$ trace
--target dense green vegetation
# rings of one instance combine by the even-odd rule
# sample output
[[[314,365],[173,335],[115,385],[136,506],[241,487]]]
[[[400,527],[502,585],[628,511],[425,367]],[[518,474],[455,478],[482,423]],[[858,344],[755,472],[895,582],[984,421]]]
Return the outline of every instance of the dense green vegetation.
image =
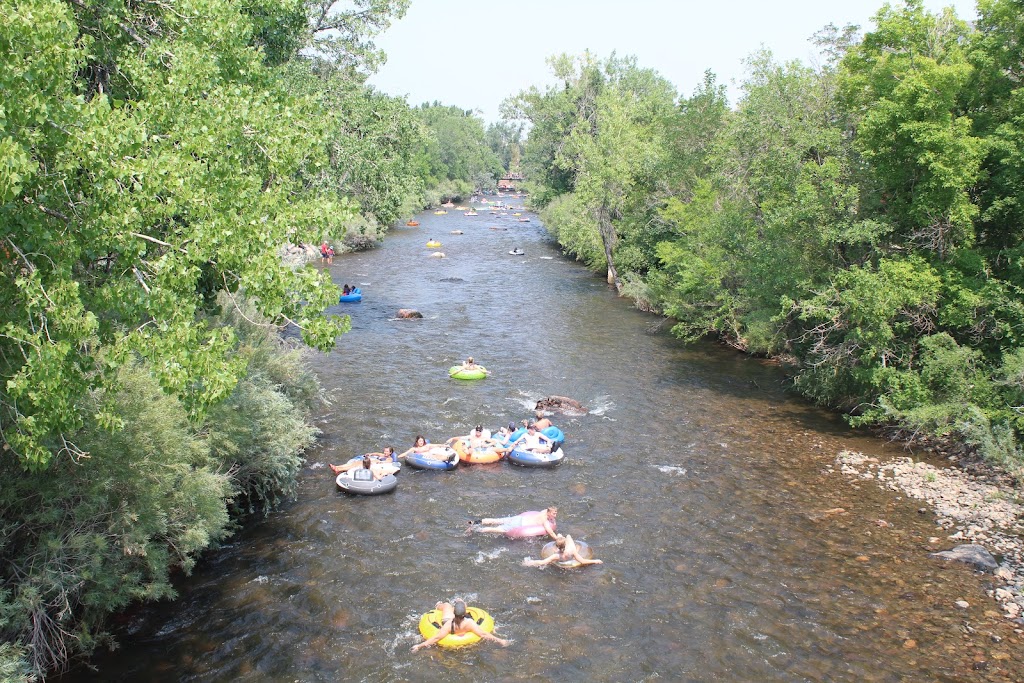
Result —
[[[422,105],[416,109],[427,131],[417,157],[419,174],[426,179],[428,190],[427,203],[432,205],[448,199],[466,198],[476,190],[495,188],[497,178],[503,173],[504,169],[497,153],[488,143],[488,134],[481,119],[475,116],[472,112],[434,102]]]
[[[815,37],[824,59],[820,67],[777,62],[764,51],[750,58],[740,100],[732,109],[712,73],[689,97],[679,97],[668,82],[629,59],[562,56],[550,61],[559,85],[526,91],[505,102],[505,116],[531,124],[523,159],[533,200],[564,249],[600,272],[641,306],[673,317],[675,334],[691,340],[711,334],[744,351],[782,358],[793,364],[796,389],[818,402],[847,412],[855,424],[896,427],[909,437],[951,439],[1015,471],[1024,463],[1020,442],[1024,427],[1024,334],[1023,158],[1022,6],[1011,0],[981,0],[977,25],[969,26],[949,10],[934,15],[913,1],[880,9],[869,32],[829,27]]]
[[[383,58],[370,39],[406,11],[408,0],[177,0],[173,3],[111,0],[17,0],[6,5],[0,33],[0,313],[0,679],[21,680],[56,670],[108,640],[104,625],[109,614],[135,601],[173,597],[172,576],[189,571],[202,551],[226,537],[246,514],[269,512],[293,493],[304,450],[316,436],[306,414],[321,397],[317,380],[305,370],[299,345],[281,341],[287,325],[309,346],[329,350],[349,325],[347,317],[323,315],[339,295],[325,270],[284,265],[281,248],[330,240],[344,250],[374,245],[392,222],[428,204],[442,182],[463,189],[500,171],[480,120],[438,106],[420,111],[366,86],[367,73]]]

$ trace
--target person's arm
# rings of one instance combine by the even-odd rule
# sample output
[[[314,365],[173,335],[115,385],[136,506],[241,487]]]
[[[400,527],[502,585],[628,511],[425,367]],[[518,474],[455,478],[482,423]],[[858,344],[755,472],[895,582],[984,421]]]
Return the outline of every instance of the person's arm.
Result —
[[[554,525],[549,518],[545,517],[543,522],[543,526],[548,535],[553,539],[557,539],[557,533]]]
[[[475,634],[484,639],[499,643],[503,646],[508,646],[509,641],[505,639],[497,637],[491,633],[485,631],[477,624],[470,619],[470,628]]]
[[[453,620],[449,619],[443,623],[441,628],[432,636],[424,642],[416,644],[411,648],[411,652],[415,652],[419,649],[432,646],[451,633]]]
[[[525,558],[523,562],[524,566],[538,567],[547,565],[558,560],[559,554],[556,552],[544,559],[539,560],[535,560],[531,558]]]

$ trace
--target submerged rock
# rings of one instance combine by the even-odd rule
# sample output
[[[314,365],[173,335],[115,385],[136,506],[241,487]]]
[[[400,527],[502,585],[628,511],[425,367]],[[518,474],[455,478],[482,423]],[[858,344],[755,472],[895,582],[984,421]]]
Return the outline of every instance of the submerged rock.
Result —
[[[953,561],[959,561],[971,565],[980,570],[985,571],[993,571],[999,566],[992,554],[986,549],[981,546],[973,544],[964,544],[957,546],[950,550],[931,553],[930,556]]]

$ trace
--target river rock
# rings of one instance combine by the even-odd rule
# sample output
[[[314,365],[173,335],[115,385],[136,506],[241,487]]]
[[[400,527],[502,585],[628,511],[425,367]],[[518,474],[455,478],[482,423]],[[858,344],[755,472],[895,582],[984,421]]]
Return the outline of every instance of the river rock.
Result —
[[[409,319],[420,319],[424,316],[418,311],[414,309],[399,309],[397,315],[398,318]]]
[[[588,411],[580,402],[568,397],[552,395],[538,400],[534,410],[543,411],[549,411],[558,412],[569,415],[585,415]]]
[[[989,551],[981,546],[973,544],[965,544],[957,546],[950,550],[931,553],[930,556],[948,560],[963,562],[969,564],[982,571],[993,571],[999,566],[995,559]]]

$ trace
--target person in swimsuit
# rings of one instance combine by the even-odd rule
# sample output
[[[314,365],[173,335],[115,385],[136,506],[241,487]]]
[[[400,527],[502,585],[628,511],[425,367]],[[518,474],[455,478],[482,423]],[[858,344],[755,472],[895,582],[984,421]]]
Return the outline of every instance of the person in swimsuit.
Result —
[[[580,566],[592,564],[603,564],[602,560],[596,559],[588,559],[581,556],[577,545],[569,535],[558,535],[555,540],[556,552],[541,560],[536,560],[529,558],[524,559],[523,566],[542,566],[556,562],[568,562],[573,561],[578,562]]]
[[[551,506],[540,512],[524,513],[515,516],[500,518],[485,518],[469,521],[466,533],[467,535],[473,532],[503,534],[518,528],[530,526],[543,526],[548,536],[556,540],[558,536],[556,528],[557,507]]]
[[[396,458],[403,458],[412,453],[421,454],[428,458],[440,461],[452,461],[457,455],[454,450],[446,446],[430,444],[426,441],[425,437],[421,435],[417,435],[414,441],[414,445],[401,454]]]
[[[474,358],[470,356],[462,363],[461,368],[463,370],[480,370],[487,374],[491,373],[484,367],[475,363]]]
[[[415,652],[419,649],[433,645],[448,635],[463,635],[469,633],[473,633],[483,639],[494,641],[503,646],[508,646],[510,641],[496,636],[483,630],[479,626],[471,617],[467,618],[467,606],[462,600],[455,600],[454,604],[445,602],[437,602],[434,608],[442,611],[442,624],[440,629],[428,639],[413,646],[410,651]]]
[[[527,428],[527,431],[509,445],[510,448],[514,448],[517,444],[522,443],[525,450],[531,451],[537,453],[551,453],[553,443],[550,438],[538,431],[535,423],[530,423]]]
[[[389,446],[383,448],[383,452],[376,452],[367,454],[361,457],[357,457],[342,465],[337,465],[329,464],[330,469],[336,474],[358,468],[363,466],[362,462],[364,458],[368,457],[372,459],[372,464],[382,471],[387,470],[384,474],[397,472],[398,468],[391,464],[397,461],[397,456],[395,456],[393,447]]]
[[[340,467],[339,472],[362,469],[369,470],[373,479],[378,481],[389,475],[399,471],[398,467],[392,464],[390,460],[386,462],[375,462],[368,453],[360,458]],[[355,471],[351,476],[355,479],[367,478],[367,481],[370,477],[359,477]]]

